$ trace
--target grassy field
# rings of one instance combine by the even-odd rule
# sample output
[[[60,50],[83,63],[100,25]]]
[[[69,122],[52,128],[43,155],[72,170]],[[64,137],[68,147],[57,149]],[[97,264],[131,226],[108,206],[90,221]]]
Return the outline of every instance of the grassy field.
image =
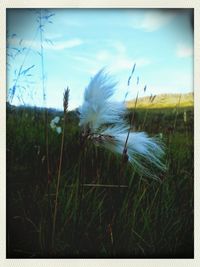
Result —
[[[60,187],[59,191],[55,232],[55,236],[52,241],[53,216],[55,203],[56,183],[58,173],[61,142],[62,137],[50,128],[49,123],[56,115],[63,116],[61,112],[53,110],[48,110],[48,161],[46,149],[45,113],[44,109],[7,106],[7,258],[26,258],[61,257],[65,258],[90,257],[100,257],[161,258],[192,258],[194,254],[193,247],[193,176],[194,166],[193,119],[193,107],[153,109],[137,109],[135,113],[135,130],[144,131],[151,135],[159,135],[166,145],[166,164],[168,168],[167,173],[158,173],[160,180],[155,180],[137,175],[128,163],[122,166],[122,158],[89,143],[83,144],[76,113],[71,111],[67,113]],[[47,175],[47,162],[49,162],[49,172]]]
[[[137,108],[146,109],[146,108],[151,109],[160,108],[158,109],[169,108],[175,108],[178,106],[184,107],[185,108],[190,107],[194,105],[194,98],[193,93],[187,93],[183,94],[167,94],[153,95],[150,97],[142,97],[138,99],[137,104]],[[129,108],[133,108],[135,104],[135,100],[130,100],[132,101],[127,101],[127,107]]]

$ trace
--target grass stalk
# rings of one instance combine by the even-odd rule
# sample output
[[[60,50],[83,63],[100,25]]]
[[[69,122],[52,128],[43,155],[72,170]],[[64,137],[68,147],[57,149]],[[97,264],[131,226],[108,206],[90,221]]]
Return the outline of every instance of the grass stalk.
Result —
[[[46,153],[47,181],[47,189],[48,201],[47,214],[48,218],[52,217],[51,216],[51,212],[50,195],[50,189],[51,175],[49,159],[49,142],[48,123],[48,110],[49,109],[45,108],[44,113],[44,136]],[[41,69],[42,89],[43,106],[46,107],[46,96],[45,79],[45,75],[44,56],[44,51],[43,44],[44,40],[43,31],[42,26],[43,28],[42,13],[42,9],[40,9],[39,20],[39,25],[38,30],[39,28],[40,44],[40,49]],[[51,225],[50,220],[48,220],[48,228],[51,228]],[[49,240],[47,240],[47,247],[49,243]],[[47,249],[49,249],[48,246]]]
[[[135,116],[135,111],[137,104],[139,92],[138,91],[136,98],[134,108],[132,114],[131,120],[130,121],[130,125],[127,135],[126,140],[124,146],[123,155],[126,154],[127,146],[128,141],[130,133],[132,126]]]
[[[130,133],[133,123],[135,116],[135,111],[137,104],[139,92],[137,92],[137,96],[135,102],[134,108],[132,114],[130,122],[130,125],[127,135],[125,142],[122,156],[122,160],[121,165],[119,179],[119,183],[118,183],[120,187],[120,179],[124,171],[125,163],[126,163],[128,159],[127,150],[127,145]]]
[[[63,128],[62,135],[61,146],[59,162],[58,174],[57,179],[56,194],[55,201],[55,205],[53,219],[52,237],[52,249],[54,248],[55,238],[56,219],[57,215],[58,199],[59,192],[60,180],[62,164],[63,154],[64,143],[65,129],[65,124],[67,111],[68,105],[69,91],[68,87],[67,89],[64,93],[63,105],[64,109],[64,115]]]
[[[50,166],[49,159],[49,142],[48,123],[48,109],[46,108],[44,110],[44,139],[46,158],[47,178],[47,190],[48,200],[47,213],[47,217],[49,218],[52,216],[51,215],[50,194],[49,189],[51,178]],[[43,22],[42,19],[42,9],[40,9],[38,19],[39,26],[38,26],[40,45],[40,50],[41,70],[41,82],[42,92],[43,106],[46,107],[46,97],[45,78],[45,73],[44,56],[44,52],[43,45],[44,39],[42,27]],[[48,218],[48,222],[47,225],[48,229],[51,228],[50,220]],[[49,249],[48,245],[49,243],[48,236],[47,234],[47,238],[46,242],[47,246],[47,250]]]

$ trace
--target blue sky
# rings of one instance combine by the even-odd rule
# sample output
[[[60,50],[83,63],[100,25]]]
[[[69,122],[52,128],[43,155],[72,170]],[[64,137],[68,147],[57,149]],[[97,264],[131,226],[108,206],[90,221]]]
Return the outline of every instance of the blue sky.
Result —
[[[45,24],[43,34],[44,61],[45,79],[46,103],[48,107],[62,108],[63,89],[69,86],[70,90],[70,97],[69,108],[73,109],[81,105],[85,88],[94,74],[104,66],[118,83],[114,98],[120,102],[128,91],[127,100],[134,98],[139,91],[139,96],[166,93],[183,93],[193,91],[193,33],[191,25],[191,14],[189,10],[151,9],[54,9],[47,13],[42,9],[42,15],[55,14],[48,18],[50,22]],[[37,14],[34,10],[20,9],[9,9],[7,13],[7,29],[9,37],[7,44],[7,51],[16,57],[6,57],[9,64],[7,75],[7,88],[13,87],[15,77],[23,63],[23,71],[32,66],[26,78],[20,77],[17,82],[18,86],[12,104],[22,103],[39,106],[43,106],[42,93],[40,44],[40,35],[38,29]],[[127,80],[135,63],[136,67],[129,87],[127,87]],[[15,54],[18,48],[22,49],[23,47],[32,48],[21,53]],[[139,76],[139,84],[136,83]],[[146,91],[142,90],[147,86]]]

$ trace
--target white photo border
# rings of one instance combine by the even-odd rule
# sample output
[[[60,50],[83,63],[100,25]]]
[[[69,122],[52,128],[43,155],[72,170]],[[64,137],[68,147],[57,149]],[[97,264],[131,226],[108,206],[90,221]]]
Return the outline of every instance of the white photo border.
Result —
[[[0,63],[0,120],[1,124],[0,139],[0,219],[0,266],[19,266],[17,267],[29,266],[46,267],[56,266],[91,267],[115,267],[122,266],[126,267],[135,266],[139,267],[144,266],[152,267],[175,266],[185,267],[200,266],[200,231],[198,226],[200,221],[200,181],[198,175],[200,172],[200,163],[199,159],[200,143],[198,140],[200,131],[199,123],[200,113],[200,89],[197,87],[200,86],[200,33],[198,25],[200,24],[200,0],[150,0],[112,0],[108,1],[104,0],[33,0],[1,0],[0,7]],[[6,173],[6,52],[6,8],[193,8],[194,10],[194,98],[194,147],[194,158],[195,170],[194,179],[195,227],[195,240],[194,259],[6,259]]]

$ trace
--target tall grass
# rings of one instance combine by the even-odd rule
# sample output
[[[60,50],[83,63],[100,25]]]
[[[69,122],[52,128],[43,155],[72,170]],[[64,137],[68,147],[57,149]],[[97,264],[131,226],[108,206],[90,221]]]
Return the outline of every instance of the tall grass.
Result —
[[[77,118],[74,112],[68,112],[63,150],[63,162],[59,189],[54,249],[50,251],[48,242],[51,238],[52,230],[49,226],[49,220],[53,221],[57,172],[59,167],[60,147],[62,137],[50,130],[49,135],[49,158],[52,169],[52,182],[50,186],[50,219],[47,213],[48,197],[45,188],[46,181],[45,177],[46,169],[44,165],[45,145],[42,133],[43,126],[42,111],[33,109],[9,107],[7,111],[7,184],[7,224],[7,257],[14,257],[143,257],[193,257],[193,124],[193,111],[188,109],[187,114],[192,118],[185,123],[183,115],[185,111],[180,109],[177,116],[176,127],[173,132],[168,127],[174,124],[174,111],[148,111],[148,123],[144,129],[153,134],[162,132],[167,144],[168,171],[164,176],[160,176],[161,182],[138,176],[127,163],[125,166],[124,175],[120,176],[121,157],[112,154],[102,148],[96,148],[89,142],[84,143],[84,150],[77,122]],[[138,129],[143,122],[143,112],[135,110],[135,124]],[[49,113],[50,119],[59,114],[54,111]],[[118,181],[125,186],[120,188],[107,185],[118,185]]]

